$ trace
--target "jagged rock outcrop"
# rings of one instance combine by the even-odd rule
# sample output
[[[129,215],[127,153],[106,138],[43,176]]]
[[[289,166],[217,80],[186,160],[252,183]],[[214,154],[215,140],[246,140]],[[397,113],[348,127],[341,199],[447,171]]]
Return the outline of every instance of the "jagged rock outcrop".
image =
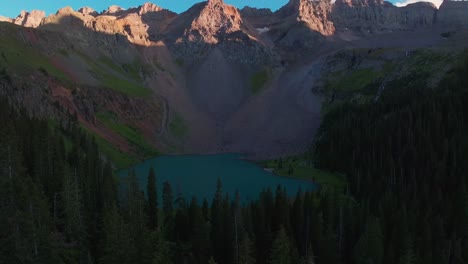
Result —
[[[76,11],[70,7],[65,7],[55,12],[57,13],[47,16],[43,21],[41,27],[45,28],[50,30],[59,31],[68,36],[85,41],[89,38],[86,25],[89,25],[95,18],[91,13],[89,14],[83,10],[81,11]]]
[[[125,11],[125,9],[121,7],[116,5],[112,5],[111,7],[110,5],[106,11],[105,10],[103,14],[117,14],[121,12]]]
[[[126,36],[132,43],[145,46],[151,45],[151,41],[156,41],[159,34],[166,25],[169,20],[177,14],[150,3],[144,5],[126,10],[117,6],[111,6],[104,13],[100,14],[90,8],[82,8],[75,12],[71,7],[61,8],[56,14],[48,16],[42,23],[45,28],[62,31],[65,34],[74,34],[76,38],[90,39],[82,35],[89,34],[89,28],[93,31],[110,35],[116,35]],[[69,31],[71,27],[75,31]]]
[[[139,15],[143,15],[152,12],[159,12],[163,10],[164,9],[152,3],[147,2],[138,8],[138,13]]]
[[[329,16],[333,5],[330,0],[313,1],[305,0],[290,0],[287,5],[278,10],[277,13],[280,17],[288,17],[297,21],[298,22],[304,22],[310,29],[318,32],[324,35],[332,35],[335,31],[335,27]]]
[[[350,29],[357,32],[374,33],[390,30],[398,25],[400,18],[398,9],[391,4],[382,0],[337,0],[332,11],[332,18],[337,28],[341,30],[346,30]]]
[[[226,4],[221,0],[210,0],[195,5],[185,12],[179,15],[172,21],[164,32],[165,39],[164,40],[171,48],[178,57],[183,57],[186,62],[195,61],[204,57],[210,52],[210,47],[217,45],[222,51],[228,60],[244,63],[263,63],[271,57],[268,50],[259,40],[257,30],[246,22],[237,8],[231,5]]]
[[[13,21],[13,19],[7,17],[1,16],[0,17],[0,22],[7,22],[12,23]]]
[[[21,11],[20,15],[14,19],[13,18],[13,23],[14,23],[21,26],[28,27],[32,27],[34,28],[39,26],[42,22],[45,17],[45,13],[44,11],[36,10],[30,11],[32,12]]]
[[[458,1],[444,0],[440,7],[439,6],[439,11],[437,15],[437,22],[442,25],[453,27],[468,27],[468,1]]]
[[[241,10],[227,4],[222,0],[210,0],[196,4],[185,12],[179,15],[148,2],[138,7],[126,9],[115,5],[100,13],[87,6],[75,11],[70,7],[63,8],[53,15],[46,18],[44,12],[35,10],[30,13],[23,11],[16,19],[0,18],[0,20],[28,27],[36,27],[43,25],[58,29],[58,24],[69,26],[83,26],[98,32],[124,35],[135,44],[147,45],[164,39],[171,43],[191,42],[185,46],[193,46],[197,42],[204,44],[216,45],[224,40],[247,42],[254,40],[263,45],[274,43],[289,47],[306,44],[312,48],[318,37],[317,32],[324,36],[332,36],[337,32],[352,32],[358,35],[376,34],[386,32],[405,31],[433,25],[437,20],[438,24],[457,26],[468,25],[468,1],[445,1],[441,6],[439,12],[433,4],[421,2],[398,8],[389,2],[382,0],[317,0],[291,0],[284,6],[274,13],[270,10],[245,7]]]
[[[401,13],[400,24],[406,25],[411,28],[426,27],[434,24],[436,19],[437,9],[435,5],[429,2],[420,2],[418,3],[410,4],[406,6],[399,8]]]
[[[235,32],[242,31],[245,27],[239,11],[233,6],[225,4],[222,0],[208,0],[200,11],[192,21],[190,27],[185,30],[184,35],[190,41],[202,41],[211,44],[215,44],[219,42],[219,40],[227,35]]]
[[[437,9],[432,3],[418,3],[399,8],[388,2],[381,0],[337,0],[334,5],[331,16],[336,27],[340,30],[352,30],[359,33],[370,34],[382,32],[390,32],[404,30],[412,30],[419,27],[429,26],[433,24]]]
[[[98,14],[98,12],[93,9],[89,7],[83,7],[79,9],[78,12],[84,15],[97,16]]]

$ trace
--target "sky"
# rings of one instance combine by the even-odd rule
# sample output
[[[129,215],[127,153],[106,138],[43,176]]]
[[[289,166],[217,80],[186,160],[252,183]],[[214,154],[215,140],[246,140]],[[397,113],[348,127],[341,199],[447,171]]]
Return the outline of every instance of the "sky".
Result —
[[[0,15],[8,17],[15,17],[23,10],[30,11],[36,9],[45,11],[46,15],[53,14],[59,9],[66,6],[70,6],[77,11],[80,7],[89,6],[99,12],[106,10],[108,6],[117,5],[126,8],[138,6],[150,0],[4,0],[0,0]],[[246,6],[257,7],[266,7],[275,10],[286,4],[289,0],[225,0],[225,2],[236,6],[239,8]],[[203,0],[152,0],[150,1],[157,5],[175,12],[179,13],[184,11],[194,4]],[[393,0],[393,2],[400,6],[410,3],[416,2],[418,0]],[[428,0],[439,6],[442,0]]]

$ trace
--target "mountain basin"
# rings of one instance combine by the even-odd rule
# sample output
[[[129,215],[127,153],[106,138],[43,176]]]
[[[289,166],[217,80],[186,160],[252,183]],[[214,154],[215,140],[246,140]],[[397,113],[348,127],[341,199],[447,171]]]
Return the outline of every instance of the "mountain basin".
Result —
[[[231,198],[235,196],[236,191],[239,191],[241,201],[246,202],[257,199],[261,191],[269,188],[274,192],[278,185],[284,187],[288,195],[292,196],[296,194],[299,189],[304,190],[314,190],[318,187],[313,182],[306,180],[280,176],[268,171],[252,162],[242,159],[242,155],[236,154],[218,154],[216,155],[184,155],[160,156],[147,160],[128,169],[119,171],[118,173],[121,186],[125,186],[129,171],[134,170],[136,174],[141,189],[146,190],[146,185],[148,173],[151,167],[155,169],[158,192],[161,196],[163,182],[167,181],[171,184],[174,197],[181,195],[189,202],[192,197],[196,197],[199,202],[205,198],[211,202],[215,192],[218,178],[221,180],[224,193],[228,193]]]

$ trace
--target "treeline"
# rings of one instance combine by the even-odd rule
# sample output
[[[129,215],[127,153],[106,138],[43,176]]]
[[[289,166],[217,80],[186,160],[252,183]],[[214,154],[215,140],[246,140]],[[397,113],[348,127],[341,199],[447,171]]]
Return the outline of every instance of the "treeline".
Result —
[[[100,255],[99,245],[102,241],[102,228],[105,209],[115,202],[117,198],[115,192],[116,188],[110,163],[103,163],[94,140],[71,123],[66,125],[66,129],[61,129],[62,126],[27,117],[27,115],[10,108],[5,100],[1,100],[0,105],[0,187],[0,263],[71,263],[75,262],[90,263],[94,256]]]
[[[468,263],[468,99],[468,55],[447,75],[436,89],[427,88],[426,84],[428,76],[424,74],[415,75],[394,81],[388,85],[384,93],[378,102],[364,105],[345,104],[326,116],[318,136],[315,149],[315,161],[319,167],[346,173],[351,193],[359,203],[367,208],[367,213],[375,217],[380,227],[383,240],[383,259],[377,261],[369,256],[362,256],[364,261],[355,263],[420,263],[429,264]]]

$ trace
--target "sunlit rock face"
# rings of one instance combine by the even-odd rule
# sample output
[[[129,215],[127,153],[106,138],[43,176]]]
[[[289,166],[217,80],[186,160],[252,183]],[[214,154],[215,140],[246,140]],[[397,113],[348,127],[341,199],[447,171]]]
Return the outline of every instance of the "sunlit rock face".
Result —
[[[196,4],[186,11],[176,16],[163,31],[163,40],[174,53],[176,57],[184,58],[185,62],[191,63],[204,58],[210,54],[212,48],[216,46],[227,60],[231,62],[253,64],[262,63],[270,59],[269,51],[263,44],[255,27],[245,20],[240,12],[236,7],[227,4],[221,0],[211,0]]]
[[[332,35],[335,31],[335,27],[329,16],[332,9],[333,3],[329,0],[316,1],[306,0],[290,0],[287,5],[278,10],[277,15],[280,17],[285,17],[293,19],[300,23],[305,24],[309,28],[314,31],[321,33],[323,35]]]
[[[78,12],[86,16],[86,15],[97,16],[98,14],[98,12],[97,12],[93,9],[89,7],[83,7],[79,9]]]
[[[209,0],[193,20],[189,28],[187,28],[185,35],[189,40],[196,41],[200,40],[206,43],[215,44],[219,42],[225,35],[243,30],[243,21],[239,12],[235,6],[227,5],[221,0]]]
[[[19,16],[12,20],[13,23],[26,27],[32,27],[34,28],[39,26],[42,22],[42,21],[45,17],[45,11],[34,10],[30,12],[22,11],[21,12]]]
[[[0,22],[9,22],[9,23],[13,22],[13,19],[7,17],[1,16],[0,17]]]

